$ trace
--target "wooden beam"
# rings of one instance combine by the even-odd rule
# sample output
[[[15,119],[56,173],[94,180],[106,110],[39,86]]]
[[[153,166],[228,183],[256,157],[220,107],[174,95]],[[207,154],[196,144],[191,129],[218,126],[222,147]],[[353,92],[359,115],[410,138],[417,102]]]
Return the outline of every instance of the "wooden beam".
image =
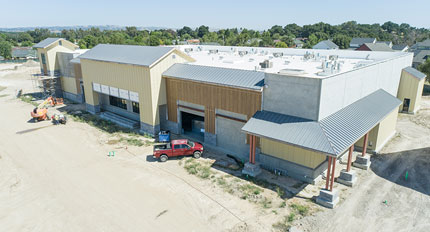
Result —
[[[329,187],[329,185],[331,174],[330,176],[331,166],[332,158],[330,155],[328,158],[328,166],[326,180],[326,188],[328,191]]]
[[[367,147],[368,141],[369,132],[367,133],[366,134],[364,138],[363,148],[362,155],[364,157],[367,151]]]
[[[333,189],[334,178],[335,172],[336,158],[333,157],[332,160],[333,164],[332,167],[331,176],[332,174],[330,186],[330,191],[334,190]]]
[[[352,146],[349,148],[348,160],[347,167],[346,171],[349,172],[351,168],[352,156],[352,154],[354,149],[354,145],[350,145]]]

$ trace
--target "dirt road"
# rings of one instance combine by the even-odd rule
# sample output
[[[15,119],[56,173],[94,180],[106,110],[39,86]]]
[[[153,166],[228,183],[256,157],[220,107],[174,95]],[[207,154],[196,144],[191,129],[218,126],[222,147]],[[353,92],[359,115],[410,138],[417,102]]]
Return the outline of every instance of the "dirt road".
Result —
[[[28,123],[32,106],[12,98],[17,88],[31,89],[31,83],[27,77],[15,76],[16,79],[4,74],[0,83],[9,87],[0,93],[8,96],[0,97],[0,231],[171,231],[223,231],[240,226],[242,222],[217,203],[183,181],[145,161],[149,149],[135,149],[136,157],[122,149],[100,144],[99,138],[104,135],[99,130],[82,123],[71,122],[64,126],[51,126],[51,122]],[[245,205],[239,205],[227,197],[225,204],[238,214],[253,210]],[[107,156],[111,150],[117,150],[114,157]],[[162,168],[164,164],[157,164]]]

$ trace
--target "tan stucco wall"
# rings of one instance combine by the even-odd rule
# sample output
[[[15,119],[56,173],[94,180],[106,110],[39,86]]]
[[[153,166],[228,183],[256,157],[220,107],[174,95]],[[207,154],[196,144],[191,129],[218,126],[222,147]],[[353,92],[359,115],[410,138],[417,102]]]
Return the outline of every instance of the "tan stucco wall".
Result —
[[[395,133],[396,129],[396,126],[398,114],[397,108],[385,117],[387,118],[384,119],[369,132],[368,145],[368,150],[370,151],[374,151],[379,152],[383,147]],[[355,143],[355,146],[361,148],[363,147],[364,137],[362,137],[359,141]]]
[[[405,98],[409,98],[410,100],[409,111],[406,113],[416,113],[419,109],[422,94],[424,85],[424,79],[420,80],[412,75],[405,71],[402,71],[402,73],[397,97],[403,102]],[[399,107],[399,112],[403,112],[403,103]]]
[[[261,152],[265,154],[295,163],[314,169],[326,160],[326,155],[312,151],[303,149],[295,146],[285,144],[272,140],[261,138]]]

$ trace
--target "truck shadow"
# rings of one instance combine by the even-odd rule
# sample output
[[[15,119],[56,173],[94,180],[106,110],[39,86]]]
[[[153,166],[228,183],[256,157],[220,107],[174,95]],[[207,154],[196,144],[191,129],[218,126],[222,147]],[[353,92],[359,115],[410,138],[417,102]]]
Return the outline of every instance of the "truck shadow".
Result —
[[[372,156],[371,161],[372,162],[370,168],[375,174],[387,180],[397,184],[430,196],[430,147],[418,149],[408,150],[399,152],[376,155]]]

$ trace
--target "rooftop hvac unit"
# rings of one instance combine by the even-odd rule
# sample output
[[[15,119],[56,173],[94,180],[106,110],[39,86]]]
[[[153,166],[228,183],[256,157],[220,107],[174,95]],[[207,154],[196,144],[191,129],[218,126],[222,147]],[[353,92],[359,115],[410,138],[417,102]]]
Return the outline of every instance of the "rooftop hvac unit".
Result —
[[[183,50],[187,53],[191,52],[192,50],[193,52],[193,48],[186,48]]]
[[[249,58],[249,62],[253,62],[254,60],[254,58]]]
[[[241,57],[249,53],[246,51],[239,51],[238,53],[240,57],[241,55]]]
[[[329,55],[329,60],[333,61],[338,60],[338,55]]]
[[[315,57],[314,53],[312,53],[306,52],[304,55],[304,59],[307,60],[315,58]]]
[[[216,49],[211,49],[210,51],[209,49],[209,54],[217,54],[218,52],[218,50]]]
[[[223,56],[219,56],[219,60],[222,60],[224,57]]]
[[[283,55],[283,53],[281,52],[274,52],[273,55],[275,57],[282,57]]]
[[[266,60],[260,63],[259,64],[262,69],[271,68],[273,67],[273,62],[268,61],[270,60]]]

